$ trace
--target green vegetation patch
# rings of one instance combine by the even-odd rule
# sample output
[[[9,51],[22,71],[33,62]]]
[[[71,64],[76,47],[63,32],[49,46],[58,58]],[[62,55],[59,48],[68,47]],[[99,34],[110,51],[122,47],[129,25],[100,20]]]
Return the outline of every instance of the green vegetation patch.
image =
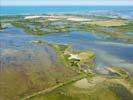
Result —
[[[93,77],[85,79],[82,79],[76,82],[71,83],[56,89],[51,92],[45,94],[41,94],[34,97],[28,100],[37,100],[35,99],[44,100],[106,100],[108,96],[108,100],[132,100],[133,96],[133,94],[121,84],[116,84],[109,80],[113,80],[111,78],[102,76],[93,76]],[[115,78],[113,78],[114,80],[115,82]]]

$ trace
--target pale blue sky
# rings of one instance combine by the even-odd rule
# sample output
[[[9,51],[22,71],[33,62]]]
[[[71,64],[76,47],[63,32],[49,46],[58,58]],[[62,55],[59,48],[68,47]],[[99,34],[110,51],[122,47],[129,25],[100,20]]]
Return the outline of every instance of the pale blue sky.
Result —
[[[38,5],[36,6],[41,5],[133,5],[133,0],[0,0],[0,5]]]

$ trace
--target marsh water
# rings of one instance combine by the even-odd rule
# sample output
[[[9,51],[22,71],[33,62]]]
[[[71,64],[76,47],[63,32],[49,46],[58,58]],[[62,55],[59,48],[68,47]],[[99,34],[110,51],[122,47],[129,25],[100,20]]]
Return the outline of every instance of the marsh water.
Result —
[[[91,50],[95,52],[96,54],[96,62],[97,66],[101,67],[112,66],[117,66],[122,67],[133,73],[133,44],[127,44],[120,42],[119,42],[112,40],[107,40],[102,37],[102,36],[94,34],[87,32],[78,32],[60,33],[56,33],[40,36],[36,36],[25,33],[22,29],[18,28],[12,26],[12,27],[7,28],[0,31],[0,50],[1,54],[0,59],[1,63],[5,65],[6,63],[30,61],[44,61],[46,66],[53,65],[54,67],[56,60],[57,56],[54,50],[50,47],[46,45],[32,44],[31,41],[34,40],[41,40],[46,41],[50,43],[70,44],[72,45],[74,50]]]
[[[91,50],[95,52],[97,57],[96,56],[96,60],[97,66],[103,67],[104,66],[118,66],[123,67],[133,72],[133,51],[133,45],[131,44],[125,44],[121,42],[114,42],[114,40],[106,40],[101,36],[96,35],[91,33],[81,32],[70,32],[72,33],[57,34],[53,34],[45,35],[44,38],[46,40],[49,42],[55,43],[61,43],[66,44],[68,43],[73,45],[73,49],[82,50]]]
[[[52,48],[47,45],[42,45],[32,44],[31,41],[34,40],[39,39],[39,37],[30,35],[26,34],[28,33],[23,32],[23,30],[18,28],[12,27],[5,29],[0,32],[0,61],[2,62],[0,62],[2,66],[1,67],[11,66],[11,65],[15,67],[25,66],[36,66],[36,64],[41,67],[41,66],[45,66],[49,67],[54,66],[62,66],[62,65],[56,62],[57,56],[55,52]],[[28,63],[27,65],[25,64]]]

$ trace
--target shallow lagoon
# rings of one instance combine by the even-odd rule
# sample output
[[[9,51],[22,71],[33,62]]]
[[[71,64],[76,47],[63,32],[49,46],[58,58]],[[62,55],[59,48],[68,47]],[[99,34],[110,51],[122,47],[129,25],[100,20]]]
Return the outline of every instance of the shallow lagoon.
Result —
[[[54,50],[50,47],[46,45],[41,46],[43,45],[32,44],[31,41],[37,39],[39,39],[39,37],[37,37],[30,35],[27,34],[21,29],[13,27],[9,27],[11,28],[8,28],[0,32],[0,42],[1,42],[0,46],[0,50],[1,54],[0,59],[1,62],[6,63],[15,62],[15,60],[17,64],[17,62],[32,61],[30,62],[38,61],[42,59],[44,59],[45,66],[46,65],[51,65],[51,63],[54,67],[54,64],[57,58],[56,59],[56,54]],[[48,58],[50,59],[47,59]],[[48,62],[50,63],[47,63]]]
[[[1,33],[0,31],[1,50],[1,52],[3,52],[2,49],[6,50],[7,49],[15,49],[19,51],[20,54],[20,51],[25,51],[30,50],[34,53],[30,55],[34,55],[35,51],[39,51],[41,52],[45,51],[49,51],[48,48],[50,47],[39,45],[31,44],[30,41],[35,40],[43,40],[52,43],[71,44],[73,45],[73,49],[76,50],[93,50],[96,54],[97,55],[96,62],[98,66],[118,66],[123,67],[133,72],[133,50],[133,44],[127,44],[115,42],[110,40],[110,41],[105,40],[101,35],[92,34],[87,32],[79,32],[61,33],[55,33],[42,36],[36,36],[30,35],[26,33],[21,29],[13,27],[9,27],[11,28],[4,29]],[[50,56],[54,56],[56,55],[52,52],[49,52]],[[22,59],[28,59],[28,57],[26,57]],[[4,57],[1,57],[1,59],[4,59]],[[19,55],[18,57],[20,57]]]
[[[103,37],[99,35],[98,37],[96,34],[92,34],[87,32],[78,32],[62,33],[58,33],[50,34],[42,36],[37,36],[29,35],[26,33],[21,29],[13,27],[10,27],[0,32],[1,49],[4,48],[14,48],[21,50],[30,48],[33,50],[38,50],[36,49],[44,50],[45,46],[39,45],[35,45],[30,43],[30,41],[35,40],[42,40],[47,41],[51,43],[71,44],[73,45],[73,49],[88,50],[93,50],[97,55],[97,59],[96,59],[98,67],[99,66],[109,66],[113,65],[131,68],[133,73],[133,67],[132,69],[133,61],[133,45],[131,44],[118,43],[111,41],[103,40]]]
[[[93,50],[96,54],[97,56],[96,61],[98,66],[120,66],[128,69],[132,69],[131,70],[129,70],[133,72],[133,51],[133,44],[128,44],[120,43],[112,41],[103,40],[102,41],[103,37],[97,36],[94,34],[83,32],[70,32],[72,33],[58,34],[53,34],[45,35],[44,38],[46,40],[49,42],[56,43],[69,43],[73,45],[73,49],[88,50]]]

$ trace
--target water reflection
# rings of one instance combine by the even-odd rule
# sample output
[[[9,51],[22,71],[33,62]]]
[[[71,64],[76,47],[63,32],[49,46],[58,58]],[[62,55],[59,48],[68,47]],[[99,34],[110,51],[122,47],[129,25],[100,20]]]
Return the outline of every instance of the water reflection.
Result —
[[[40,59],[45,58],[44,62],[48,60],[48,57],[45,55],[50,55],[48,56],[52,58],[49,58],[50,62],[55,61],[56,57],[55,51],[51,48],[47,46],[41,45],[32,44],[28,41],[37,40],[42,40],[47,41],[51,43],[58,43],[67,44],[69,43],[73,45],[73,49],[78,50],[78,49],[83,50],[93,50],[97,55],[96,61],[98,66],[112,66],[112,65],[124,67],[128,69],[133,72],[133,48],[133,44],[128,44],[118,43],[110,41],[103,40],[103,37],[93,34],[86,32],[77,32],[63,33],[57,34],[59,33],[45,35],[43,36],[36,36],[30,35],[26,33],[21,29],[13,27],[5,29],[1,32],[0,33],[0,42],[1,40],[0,49],[1,55],[0,59],[1,61],[10,60],[8,59],[13,60],[20,61],[31,60],[31,58],[36,58],[42,60]],[[43,54],[44,52],[44,56]]]

